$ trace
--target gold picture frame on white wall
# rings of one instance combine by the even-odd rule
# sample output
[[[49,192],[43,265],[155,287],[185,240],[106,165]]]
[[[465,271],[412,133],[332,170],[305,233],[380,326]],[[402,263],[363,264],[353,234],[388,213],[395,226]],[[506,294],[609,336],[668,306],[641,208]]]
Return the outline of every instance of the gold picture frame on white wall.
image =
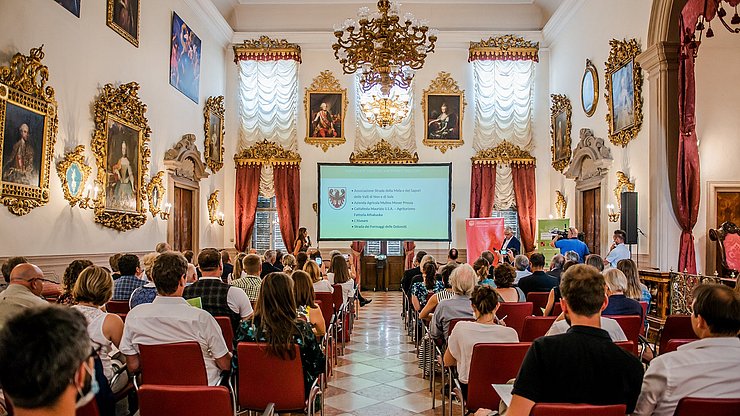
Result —
[[[344,122],[348,101],[346,88],[341,88],[340,84],[331,71],[325,69],[313,81],[310,87],[306,89],[304,101],[307,122],[307,126],[305,142],[319,147],[325,152],[331,147],[340,145],[346,142]]]
[[[640,45],[636,39],[620,40],[612,39],[610,42],[611,48],[609,57],[606,63],[605,84],[605,97],[607,101],[607,111],[606,120],[608,124],[610,141],[614,144],[625,148],[631,140],[636,138],[641,128],[643,119],[642,106],[642,88],[643,80],[641,66],[636,60],[641,51]]]
[[[444,154],[448,149],[463,146],[462,122],[466,103],[464,96],[464,90],[460,89],[457,82],[451,77],[450,73],[442,71],[437,76],[423,92],[421,103],[425,120],[425,133],[423,141],[424,145],[438,149]]]

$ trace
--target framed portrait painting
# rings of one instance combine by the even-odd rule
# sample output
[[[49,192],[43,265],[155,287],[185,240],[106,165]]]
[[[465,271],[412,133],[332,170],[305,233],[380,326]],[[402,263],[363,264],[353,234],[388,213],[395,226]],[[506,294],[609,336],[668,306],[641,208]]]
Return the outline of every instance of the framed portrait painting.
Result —
[[[641,67],[635,59],[640,52],[639,43],[634,39],[620,41],[616,40],[610,40],[611,50],[606,66],[606,90],[605,95],[607,100],[608,110],[606,118],[609,126],[609,138],[612,143],[624,147],[636,137],[641,128],[643,118],[642,109],[642,78]]]
[[[586,67],[582,78],[581,93],[581,100],[582,108],[588,117],[591,117],[595,112],[598,102],[598,97],[599,83],[596,68],[590,60],[586,58]]]
[[[95,221],[105,226],[121,231],[140,227],[146,220],[144,201],[149,197],[146,187],[150,151],[148,143],[151,130],[145,117],[146,107],[139,99],[138,94],[139,84],[132,82],[115,88],[111,83],[104,86],[102,94],[95,102],[95,129],[92,145],[92,150],[96,157],[97,173],[97,182],[102,188],[95,202]]]
[[[571,122],[572,112],[572,106],[570,101],[565,95],[557,94],[551,94],[551,109],[552,165],[554,169],[561,172],[567,167],[570,162],[571,154],[571,132],[572,126]]]
[[[0,157],[1,175],[0,184],[2,201],[15,215],[24,215],[32,209],[48,202],[49,196],[49,180],[51,161],[58,126],[57,109],[53,88],[46,86],[48,75],[48,68],[41,63],[44,54],[41,48],[33,48],[28,56],[18,53],[13,56],[9,67],[0,67]]]
[[[206,164],[214,173],[218,172],[223,165],[223,157],[224,149],[223,145],[224,133],[224,115],[225,111],[224,104],[224,96],[208,97],[204,110],[204,130],[205,132],[204,153]]]
[[[80,6],[81,0],[55,0],[56,2],[78,18],[80,17]]]
[[[137,47],[139,46],[140,14],[140,0],[107,0],[107,15],[106,22],[108,26],[132,44]]]
[[[344,121],[347,103],[346,89],[342,89],[338,81],[329,70],[321,72],[314,80],[312,84],[306,91],[304,101],[307,120],[307,126],[305,142],[320,147],[325,151],[330,147],[345,143]]]
[[[438,148],[444,154],[447,149],[460,146],[464,143],[462,139],[462,121],[465,104],[464,91],[460,90],[455,80],[451,78],[449,73],[441,72],[432,82],[429,88],[423,91],[422,106],[425,119],[425,134],[423,142],[427,146]]]
[[[201,40],[177,14],[173,11],[171,31],[170,70],[170,84],[189,98],[198,104],[199,96],[200,64],[201,58]]]

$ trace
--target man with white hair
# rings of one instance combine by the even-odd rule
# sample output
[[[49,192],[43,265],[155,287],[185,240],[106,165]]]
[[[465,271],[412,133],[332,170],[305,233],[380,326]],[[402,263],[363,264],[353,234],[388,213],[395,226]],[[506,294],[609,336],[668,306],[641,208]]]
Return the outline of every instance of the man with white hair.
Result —
[[[470,297],[477,281],[477,276],[473,268],[468,264],[464,264],[455,268],[450,277],[450,282],[454,294],[452,298],[440,301],[434,312],[432,321],[429,326],[431,338],[447,340],[450,321],[454,319],[460,319],[473,318],[473,312]]]
[[[515,256],[519,254],[521,250],[521,244],[517,237],[514,234],[512,227],[506,226],[504,229],[504,240],[501,247],[501,252],[502,252],[511,250],[511,255]]]
[[[529,259],[524,255],[517,255],[514,261],[514,265],[516,269],[516,273],[515,284],[517,284],[524,277],[531,276],[532,272],[528,270],[530,263]]]

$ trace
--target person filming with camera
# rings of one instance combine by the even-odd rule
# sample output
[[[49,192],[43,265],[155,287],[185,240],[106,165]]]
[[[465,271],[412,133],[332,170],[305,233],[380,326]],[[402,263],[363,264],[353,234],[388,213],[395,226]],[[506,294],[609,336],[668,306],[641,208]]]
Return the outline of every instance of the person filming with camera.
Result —
[[[578,231],[575,227],[571,227],[565,232],[554,232],[555,236],[550,244],[553,247],[559,248],[561,254],[565,255],[565,253],[572,250],[576,252],[579,256],[579,263],[583,263],[585,261],[585,257],[590,254],[590,252],[586,244],[578,238]]]

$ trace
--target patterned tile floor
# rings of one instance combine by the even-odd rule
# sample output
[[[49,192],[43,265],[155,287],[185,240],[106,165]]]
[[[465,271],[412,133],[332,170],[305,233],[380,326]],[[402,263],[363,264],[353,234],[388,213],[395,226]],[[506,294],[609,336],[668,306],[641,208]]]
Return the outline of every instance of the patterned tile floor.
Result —
[[[429,381],[422,378],[411,337],[406,335],[401,317],[402,301],[400,292],[368,292],[363,295],[373,299],[372,303],[360,309],[360,315],[356,321],[350,343],[347,344],[344,356],[340,356],[338,364],[326,390],[325,416],[345,415],[374,416],[441,415],[441,400],[437,393],[437,405],[432,410],[432,401],[429,389]]]

